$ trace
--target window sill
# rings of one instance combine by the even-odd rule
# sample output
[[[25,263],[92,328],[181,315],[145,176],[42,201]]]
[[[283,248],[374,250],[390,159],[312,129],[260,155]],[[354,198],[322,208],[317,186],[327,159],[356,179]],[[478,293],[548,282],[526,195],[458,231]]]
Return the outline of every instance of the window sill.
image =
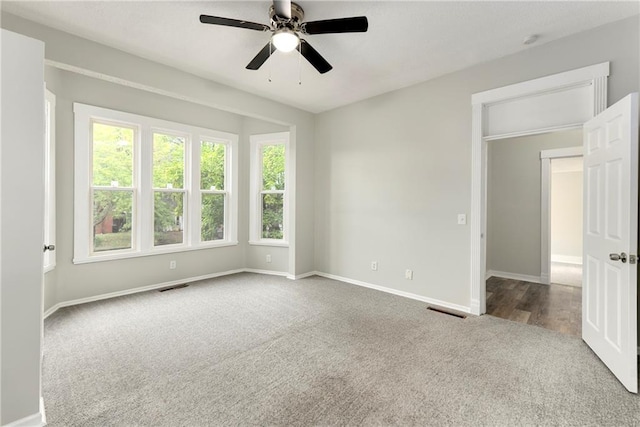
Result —
[[[198,246],[188,247],[174,247],[158,249],[155,249],[151,251],[143,252],[138,251],[134,252],[124,252],[100,255],[95,255],[87,257],[73,259],[73,264],[85,264],[106,261],[121,260],[126,259],[177,253],[195,251],[234,246],[238,245],[238,241],[225,241],[227,242],[202,244]]]
[[[282,247],[289,247],[289,243],[287,241],[273,240],[268,240],[264,239],[266,240],[251,241],[247,242],[251,245],[256,246],[263,246]]]

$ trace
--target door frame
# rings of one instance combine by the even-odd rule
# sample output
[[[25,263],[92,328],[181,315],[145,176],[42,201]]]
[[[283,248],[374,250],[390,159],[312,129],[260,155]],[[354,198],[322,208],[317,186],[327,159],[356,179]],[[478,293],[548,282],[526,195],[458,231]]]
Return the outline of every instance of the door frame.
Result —
[[[551,247],[550,248],[551,231],[551,160],[563,158],[583,157],[583,146],[566,148],[543,150],[540,152],[541,166],[541,269],[540,278],[542,283],[546,284],[550,284]]]
[[[598,64],[478,93],[472,95],[472,144],[471,233],[471,286],[470,313],[477,315],[484,314],[486,310],[486,265],[487,191],[487,141],[522,136],[538,134],[581,127],[587,121],[606,109],[607,101],[607,79],[610,67],[609,61]]]

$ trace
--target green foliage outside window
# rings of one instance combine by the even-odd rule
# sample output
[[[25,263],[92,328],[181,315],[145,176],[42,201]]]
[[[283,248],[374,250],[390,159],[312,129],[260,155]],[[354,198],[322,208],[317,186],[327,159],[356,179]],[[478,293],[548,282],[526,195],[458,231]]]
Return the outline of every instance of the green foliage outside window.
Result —
[[[225,174],[225,167],[226,145],[207,141],[201,141],[201,190],[224,190],[226,185],[224,180]],[[224,222],[225,216],[225,194],[220,194],[202,193],[201,218],[201,240],[205,241],[220,240],[225,238]]]
[[[262,148],[262,185],[264,191],[281,190],[285,190],[285,147],[282,143],[277,145],[267,145]],[[264,193],[261,200],[262,206],[262,228],[261,237],[267,239],[284,239],[283,226],[284,220],[284,195],[280,193]]]

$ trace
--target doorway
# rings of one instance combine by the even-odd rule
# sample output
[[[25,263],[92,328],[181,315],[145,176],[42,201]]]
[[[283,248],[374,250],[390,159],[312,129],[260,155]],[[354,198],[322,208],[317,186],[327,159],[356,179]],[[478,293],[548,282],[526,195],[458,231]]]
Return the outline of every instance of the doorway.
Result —
[[[582,288],[583,259],[582,255],[583,197],[583,157],[552,158],[550,162],[550,204],[549,208],[550,226],[550,283]]]
[[[556,248],[564,254],[574,254],[561,245],[576,244],[566,236],[573,237],[573,217],[579,212],[578,232],[581,238],[582,210],[581,202],[582,180],[577,181],[580,194],[572,198],[571,204],[553,203],[555,195],[569,199],[564,192],[574,190],[563,181],[564,174],[575,181],[576,175],[569,170],[581,168],[580,157],[575,157],[583,138],[581,129],[576,129],[488,141],[487,146],[487,224],[486,241],[487,267],[486,302],[487,314],[579,336],[581,331],[581,289],[549,280],[549,265],[552,259],[565,261],[569,258],[551,257],[550,248]],[[555,170],[560,178],[553,180]],[[563,264],[553,272],[562,271]],[[575,210],[567,211],[568,205]],[[552,221],[558,219],[567,221]]]

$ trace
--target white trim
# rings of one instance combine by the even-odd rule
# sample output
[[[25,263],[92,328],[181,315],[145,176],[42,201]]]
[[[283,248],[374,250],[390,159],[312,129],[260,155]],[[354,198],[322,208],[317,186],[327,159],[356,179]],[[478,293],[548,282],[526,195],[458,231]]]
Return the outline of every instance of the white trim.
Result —
[[[43,412],[39,412],[4,425],[3,427],[41,427],[46,425],[46,420],[45,416]],[[41,403],[41,411],[43,407]]]
[[[157,284],[150,285],[119,291],[83,298],[68,301],[59,303],[48,309],[44,314],[43,318],[46,318],[59,309],[64,307],[87,303],[107,299],[148,291],[171,286],[219,277],[245,272],[245,269],[237,269],[227,271],[180,279],[170,281]]]
[[[463,312],[466,313],[471,313],[470,307],[463,306],[458,304],[451,303],[415,294],[365,282],[331,274],[320,272],[315,272],[316,275],[330,279],[368,288],[399,296],[432,304],[437,305],[441,307]]]
[[[135,258],[142,257],[163,255],[166,254],[187,252],[234,246],[238,246],[239,242],[235,241],[230,242],[220,241],[220,243],[214,243],[217,241],[203,243],[198,246],[194,246],[190,247],[186,246],[168,245],[164,247],[157,247],[151,252],[127,252],[93,255],[89,258],[81,259],[73,259],[73,264],[87,264],[99,262]]]
[[[47,318],[61,308],[101,300],[108,299],[131,294],[143,292],[180,284],[189,283],[202,280],[245,272],[250,273],[270,275],[285,277],[291,280],[297,280],[313,276],[319,276],[388,293],[424,302],[446,308],[472,314],[472,308],[427,297],[386,287],[331,274],[316,271],[312,271],[294,276],[285,272],[245,268],[182,279],[120,291],[58,303],[47,310],[43,316],[43,320]]]
[[[472,95],[472,104],[485,104],[494,103],[515,98],[530,96],[537,93],[542,93],[573,86],[579,85],[583,82],[590,82],[599,78],[610,74],[609,67],[609,62],[602,63],[544,77],[539,78],[494,89],[478,93]],[[606,88],[598,88],[601,92],[597,95],[606,97]]]
[[[592,104],[591,109],[593,116],[606,109],[607,87],[607,77],[609,73],[609,61],[599,64],[499,88],[490,90],[472,95],[472,132],[471,219],[471,258],[470,279],[471,287],[470,291],[471,299],[470,306],[473,314],[482,314],[486,312],[486,284],[485,280],[486,260],[486,168],[486,147],[487,143],[484,132],[486,119],[485,109],[493,104],[521,99],[565,90],[583,85],[590,85],[592,92],[591,100]],[[549,130],[549,126],[530,130],[529,131]]]
[[[549,158],[552,159],[561,158],[578,157],[583,156],[583,149],[582,145],[577,147],[573,147],[543,150],[540,153],[540,158],[543,159]]]
[[[582,129],[583,124],[581,123],[579,124],[574,124],[555,126],[544,128],[522,131],[514,132],[503,134],[486,136],[484,137],[485,141],[490,141],[511,138],[544,134],[549,133],[560,131]]]
[[[498,271],[492,270],[487,270],[487,277],[497,277],[535,283],[544,284],[548,285],[550,283],[545,283],[541,277],[539,276],[526,275],[522,274],[507,272]]]
[[[541,151],[540,155],[541,159],[541,202],[540,206],[541,218],[541,233],[540,237],[541,259],[541,278],[545,279],[544,284],[550,284],[551,226],[551,164],[550,159],[545,151]],[[546,157],[542,156],[544,152]],[[556,151],[554,150],[546,150],[549,151]]]
[[[552,179],[551,160],[562,158],[581,157],[583,154],[583,146],[545,150],[540,151],[541,165],[541,277],[544,284],[550,284],[551,266],[552,257],[551,252],[551,191]]]
[[[43,425],[43,426],[47,424],[46,417],[45,407],[44,403],[44,399],[42,395],[41,394],[40,401],[40,405],[39,403],[41,417]]]
[[[288,274],[287,272],[268,270],[257,269],[249,268],[244,268],[243,272],[259,274],[270,275],[285,277],[287,278]]]
[[[237,244],[238,168],[238,135],[230,133],[99,107],[74,102],[73,109],[75,116],[74,152],[75,156],[74,193],[74,263],[79,264],[91,262],[120,259],[233,245]],[[125,190],[132,192],[132,249],[92,253],[91,197],[93,186],[90,178],[91,152],[91,125],[93,121],[117,124],[134,128],[134,176],[131,186]],[[153,246],[153,195],[156,190],[152,183],[152,166],[153,136],[154,132],[165,132],[185,137],[185,170],[184,185],[182,189],[168,190],[185,193],[183,244]],[[200,169],[191,167],[200,163],[200,143],[203,140],[226,145],[225,156],[225,190],[226,195],[225,222],[225,239],[201,243],[200,228],[200,207],[189,209],[200,202]]]
[[[256,246],[261,246],[282,247],[289,247],[289,242],[287,241],[283,241],[272,239],[262,239],[264,240],[256,241],[248,241],[249,245]]]
[[[45,203],[45,234],[44,236],[46,245],[55,244],[56,238],[56,95],[47,89],[45,84],[45,102],[49,104],[48,112],[50,112],[46,118],[46,123],[48,127],[46,135],[48,136],[45,146],[45,185],[48,192]],[[44,266],[44,273],[54,270],[56,266],[56,250],[52,251],[47,251],[45,257],[48,261]]]
[[[578,256],[572,256],[556,254],[552,254],[551,257],[551,261],[553,262],[567,264],[578,265],[582,265],[583,263],[583,258]]]
[[[315,271],[311,271],[309,272],[297,275],[288,274],[286,277],[291,280],[298,280],[317,275],[319,274]]]

